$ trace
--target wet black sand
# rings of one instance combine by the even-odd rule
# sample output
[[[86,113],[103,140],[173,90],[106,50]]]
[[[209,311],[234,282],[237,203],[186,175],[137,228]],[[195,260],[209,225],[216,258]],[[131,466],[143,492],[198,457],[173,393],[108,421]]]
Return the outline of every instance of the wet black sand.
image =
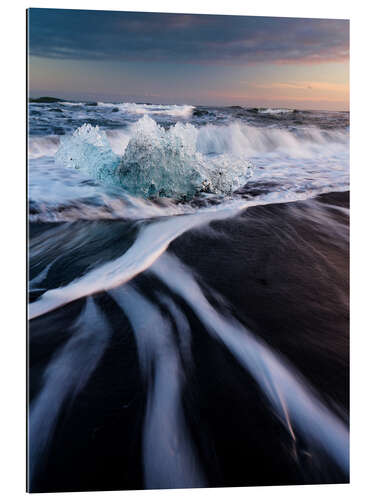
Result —
[[[216,222],[185,234],[172,243],[169,250],[195,271],[203,289],[216,291],[226,299],[232,314],[291,362],[307,380],[331,409],[344,420],[348,420],[349,384],[349,270],[348,221],[349,193],[331,193],[308,201],[253,207],[234,219]],[[295,443],[272,411],[256,384],[221,343],[210,337],[190,307],[147,271],[131,282],[167,316],[169,312],[159,301],[157,292],[168,293],[187,315],[192,333],[193,366],[184,366],[185,383],[182,399],[186,419],[206,478],[207,486],[237,486],[347,482],[348,478],[324,454],[308,447],[299,435]],[[66,403],[58,421],[54,437],[31,485],[33,492],[129,489],[144,488],[141,447],[147,388],[141,375],[134,335],[128,319],[109,294],[102,292],[93,298],[111,326],[111,341],[92,377],[79,395]],[[62,227],[68,239],[82,231],[92,236],[83,249],[68,253],[52,268],[44,285],[52,288],[84,272],[90,265],[90,255],[101,253],[103,262],[123,253],[134,239],[134,224],[114,221],[92,223],[84,222]],[[30,322],[30,398],[32,402],[42,387],[42,375],[47,365],[71,334],[69,329],[86,302],[83,298]],[[30,226],[30,241],[47,231],[47,224]]]

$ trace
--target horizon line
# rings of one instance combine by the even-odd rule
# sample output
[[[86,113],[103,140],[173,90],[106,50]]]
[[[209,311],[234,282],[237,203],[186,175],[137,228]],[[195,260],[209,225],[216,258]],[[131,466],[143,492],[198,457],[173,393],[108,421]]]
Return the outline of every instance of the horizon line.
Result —
[[[285,104],[262,105],[242,104],[206,104],[202,103],[198,104],[194,104],[187,102],[180,103],[160,102],[151,102],[149,98],[143,101],[138,99],[133,101],[127,100],[124,96],[123,100],[109,100],[106,98],[101,99],[95,98],[90,100],[86,98],[76,98],[78,97],[70,98],[62,97],[54,95],[38,94],[28,91],[27,95],[28,103],[30,99],[35,99],[50,98],[59,100],[61,102],[67,101],[74,102],[98,102],[118,104],[125,103],[129,103],[151,105],[164,105],[166,106],[171,105],[182,106],[205,107],[230,107],[237,106],[243,108],[249,108],[260,109],[264,108],[277,109],[291,109],[301,111],[314,111],[337,112],[350,112],[350,106],[346,109],[305,108],[301,108],[294,106],[288,106]],[[129,100],[132,96],[128,96]]]

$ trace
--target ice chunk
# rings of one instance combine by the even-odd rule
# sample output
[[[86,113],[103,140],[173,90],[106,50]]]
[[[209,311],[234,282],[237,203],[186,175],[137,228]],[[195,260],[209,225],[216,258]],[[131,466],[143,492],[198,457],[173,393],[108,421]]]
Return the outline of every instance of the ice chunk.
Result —
[[[108,140],[104,131],[101,131],[98,126],[94,127],[89,124],[84,124],[74,132],[72,136],[64,136],[61,138],[60,145],[55,157],[55,161],[66,166],[81,170],[93,177],[100,180],[105,180],[114,175],[120,159],[117,155],[113,153]]]
[[[198,129],[192,125],[179,123],[166,130],[149,117],[145,116],[131,127],[129,140],[121,159],[112,150],[106,134],[97,127],[86,124],[75,131],[71,137],[63,137],[56,155],[56,161],[65,165],[82,170],[98,180],[119,184],[132,194],[146,198],[167,197],[181,199],[191,199],[196,193],[203,192],[222,194],[228,194],[243,185],[252,173],[252,166],[249,160],[225,154],[204,154],[197,150]]]
[[[197,131],[193,126],[178,124],[167,131],[146,115],[135,124],[132,135],[126,148],[118,170],[120,181],[131,193],[145,197],[162,196],[172,197],[181,196],[191,197],[200,189],[205,178],[203,159],[195,151],[196,135]]]
[[[252,167],[249,161],[235,159],[226,155],[206,156],[196,150],[198,129],[192,125],[179,123],[167,130],[158,125],[154,120],[146,116],[135,124],[132,135],[126,148],[118,170],[120,181],[131,193],[145,197],[173,197],[189,199],[198,192],[229,193],[242,185],[247,177],[252,174]]]

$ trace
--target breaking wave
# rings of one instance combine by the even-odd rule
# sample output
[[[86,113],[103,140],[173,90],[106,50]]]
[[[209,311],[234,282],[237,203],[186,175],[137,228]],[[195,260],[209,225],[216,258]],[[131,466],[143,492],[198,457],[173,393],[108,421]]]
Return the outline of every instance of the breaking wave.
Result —
[[[312,127],[304,127],[297,130],[266,127],[256,127],[239,122],[235,122],[225,126],[210,124],[200,128],[197,141],[197,149],[203,153],[227,153],[240,155],[255,156],[267,153],[282,154],[289,158],[310,158],[321,154],[323,145],[325,149],[324,154],[326,157],[331,153],[335,154],[347,151],[349,133],[345,130],[325,130]]]
[[[201,127],[189,126],[195,129],[197,151],[203,154],[220,154],[225,153],[229,154],[253,156],[265,153],[281,153],[291,158],[309,158],[322,152],[322,145],[325,149],[325,157],[330,153],[334,154],[347,151],[349,140],[349,131],[345,129],[321,129],[314,127],[304,127],[297,130],[267,127],[258,127],[238,122],[234,122],[228,125],[215,125],[209,124]],[[49,136],[38,136],[29,138],[29,158],[35,158],[55,155],[59,147],[61,137],[54,135]],[[125,129],[110,129],[102,132],[100,136],[106,135],[112,151],[118,155],[122,155],[135,131],[140,127],[136,122]],[[143,119],[141,125],[145,126],[151,122]]]
[[[29,188],[31,217],[63,220],[75,218],[79,212],[83,218],[105,218],[118,218],[119,214],[132,212],[133,202],[128,203],[129,195],[145,200],[209,200],[238,192],[252,196],[259,193],[258,186],[272,186],[275,201],[285,201],[286,189],[293,199],[299,199],[301,194],[312,196],[324,192],[348,189],[349,143],[349,128],[290,127],[256,126],[236,120],[225,124],[206,124],[198,127],[196,123],[178,122],[168,127],[158,124],[155,118],[146,115],[122,128],[106,129],[86,123],[75,130],[64,135],[31,136],[29,140],[30,179]],[[66,167],[72,167],[68,175]],[[50,189],[53,182],[53,197]]]
[[[186,118],[190,118],[194,110],[194,106],[190,105],[161,105],[147,104],[125,103],[116,104],[114,103],[110,103],[98,102],[98,106],[105,107],[116,107],[120,110],[129,114],[138,115],[166,115],[174,117]]]
[[[59,136],[39,136],[35,137],[29,138],[28,145],[28,155],[30,159],[38,158],[46,156],[53,156],[57,151],[59,147],[60,141]]]

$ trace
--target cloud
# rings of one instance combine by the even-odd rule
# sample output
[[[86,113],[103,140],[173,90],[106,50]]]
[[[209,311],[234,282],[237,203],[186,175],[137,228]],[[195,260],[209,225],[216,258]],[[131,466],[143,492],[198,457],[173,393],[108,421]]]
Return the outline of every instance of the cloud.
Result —
[[[86,60],[166,62],[183,63],[255,64],[262,63],[274,63],[278,64],[301,63],[311,64],[332,61],[346,61],[349,56],[349,22],[345,20],[336,20],[227,16],[140,13],[49,9],[30,9],[29,18],[29,50],[31,55],[45,58]]]

